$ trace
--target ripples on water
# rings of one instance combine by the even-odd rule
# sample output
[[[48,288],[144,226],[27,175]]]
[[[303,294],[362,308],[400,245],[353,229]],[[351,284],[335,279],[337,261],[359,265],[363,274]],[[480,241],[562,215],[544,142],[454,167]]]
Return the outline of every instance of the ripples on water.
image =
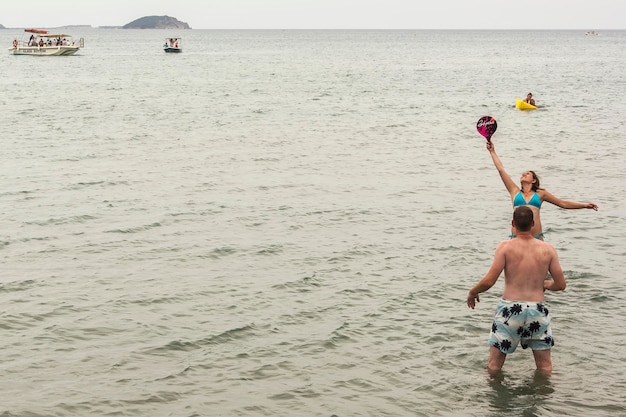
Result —
[[[167,56],[160,51],[161,32],[85,30],[86,46],[79,56],[55,59],[4,56],[0,101],[3,112],[2,218],[0,295],[3,362],[0,401],[1,416],[96,415],[160,415],[479,416],[624,415],[624,337],[619,321],[610,318],[624,303],[620,272],[624,270],[624,155],[624,32],[611,32],[593,39],[576,32],[395,32],[189,31],[180,56]],[[511,206],[474,126],[485,113],[497,117],[499,128],[494,140],[511,176],[531,167],[543,174],[543,185],[562,198],[598,202],[601,212],[546,208],[542,215],[550,242],[559,249],[569,283],[568,291],[547,298],[555,315],[555,375],[548,381],[534,374],[531,353],[524,351],[508,358],[503,377],[490,381],[484,371],[491,312],[501,286],[486,294],[477,310],[469,314],[464,302],[466,291],[487,270],[495,244],[507,235]],[[532,89],[543,108],[526,114],[513,109],[514,98]]]

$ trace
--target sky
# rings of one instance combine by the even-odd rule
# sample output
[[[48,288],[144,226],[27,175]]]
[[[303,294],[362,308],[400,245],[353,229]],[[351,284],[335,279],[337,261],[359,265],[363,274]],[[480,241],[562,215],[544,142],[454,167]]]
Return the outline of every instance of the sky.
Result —
[[[111,0],[103,1],[67,0],[59,2],[48,0],[29,0],[25,2],[11,1],[3,2],[0,15],[0,23],[8,28],[43,27],[55,27],[71,25],[110,26],[122,26],[140,17],[152,15],[167,15],[187,23],[194,29],[578,29],[583,30],[626,29],[626,0],[174,0]]]

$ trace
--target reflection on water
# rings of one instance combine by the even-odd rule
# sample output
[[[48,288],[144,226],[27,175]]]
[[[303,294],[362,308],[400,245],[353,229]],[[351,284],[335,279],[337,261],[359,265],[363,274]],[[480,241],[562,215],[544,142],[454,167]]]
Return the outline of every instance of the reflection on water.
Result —
[[[489,377],[489,384],[492,390],[486,394],[489,398],[492,413],[489,415],[496,416],[508,415],[527,416],[535,416],[544,415],[542,411],[546,402],[555,391],[551,381],[551,377],[537,370],[529,376],[517,376],[501,372]]]

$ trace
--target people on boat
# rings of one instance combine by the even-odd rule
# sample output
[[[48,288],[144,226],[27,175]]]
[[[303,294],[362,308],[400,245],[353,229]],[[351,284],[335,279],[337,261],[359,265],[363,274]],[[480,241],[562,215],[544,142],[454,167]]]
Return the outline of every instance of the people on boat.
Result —
[[[168,38],[170,39],[166,39],[166,41],[164,45],[164,48],[174,48],[178,49],[179,47],[179,39],[177,38]]]
[[[42,47],[45,45],[43,38],[40,38],[39,42],[39,46]]]
[[[31,34],[31,35],[28,42],[28,46],[32,46],[36,45],[36,39],[34,34]]]
[[[533,96],[533,94],[529,92],[526,97],[523,101],[527,103],[536,107],[538,107],[537,106],[534,99],[532,98]]]
[[[500,159],[496,153],[493,142],[488,141],[486,147],[490,154],[494,164],[510,196],[514,208],[520,206],[529,206],[532,210],[534,214],[534,224],[531,229],[532,236],[543,241],[544,235],[540,215],[540,209],[543,202],[546,201],[559,207],[565,209],[589,209],[598,210],[598,206],[593,202],[586,203],[564,200],[560,199],[541,187],[539,178],[534,171],[526,171],[522,173],[520,180],[520,186],[518,187],[506,171]],[[510,237],[515,237],[515,232],[512,228]]]

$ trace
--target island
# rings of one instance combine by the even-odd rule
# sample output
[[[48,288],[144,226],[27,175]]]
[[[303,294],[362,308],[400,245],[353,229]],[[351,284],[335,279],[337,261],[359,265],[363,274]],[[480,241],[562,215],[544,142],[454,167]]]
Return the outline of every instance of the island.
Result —
[[[186,22],[182,22],[175,18],[165,15],[163,16],[148,16],[142,17],[122,26],[122,29],[192,29]]]

